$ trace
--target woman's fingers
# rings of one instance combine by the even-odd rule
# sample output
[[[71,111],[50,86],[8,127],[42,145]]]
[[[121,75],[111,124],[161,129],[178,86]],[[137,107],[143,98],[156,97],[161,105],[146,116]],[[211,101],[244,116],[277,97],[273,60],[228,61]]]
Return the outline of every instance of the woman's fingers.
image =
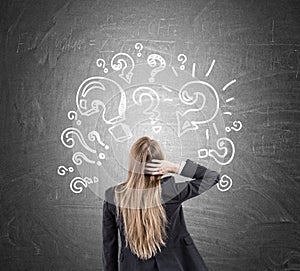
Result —
[[[159,170],[161,168],[159,167],[148,167],[150,168],[146,167],[145,166],[145,170],[154,172],[155,171]]]
[[[154,168],[156,167],[146,168],[145,166],[145,170],[144,173],[146,174],[150,174],[154,175],[157,174],[161,174],[161,169],[160,167]]]
[[[152,158],[151,162],[146,162],[146,165],[153,166],[157,167],[155,166],[161,166],[162,164],[161,160],[153,159]]]
[[[163,166],[160,164],[158,164],[146,163],[146,167],[153,168],[160,168]]]
[[[148,171],[150,172],[145,171],[144,174],[154,175],[161,174],[162,174],[162,173],[158,171],[152,172]]]
[[[156,159],[152,159],[151,162],[147,162],[146,165],[145,170],[145,174],[151,174],[153,175],[162,174],[162,160]]]
[[[151,159],[151,162],[160,163],[163,161],[159,159]]]

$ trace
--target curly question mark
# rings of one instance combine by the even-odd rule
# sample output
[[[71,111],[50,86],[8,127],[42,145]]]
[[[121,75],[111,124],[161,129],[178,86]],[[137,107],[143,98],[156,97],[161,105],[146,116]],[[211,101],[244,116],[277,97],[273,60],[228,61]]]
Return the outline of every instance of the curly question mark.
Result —
[[[179,54],[177,58],[179,62],[181,62],[182,65],[180,67],[181,70],[184,70],[185,69],[185,65],[184,65],[187,60],[187,56],[184,54]]]
[[[142,44],[138,42],[138,43],[135,44],[135,49],[139,50],[138,51],[137,56],[140,57],[141,57],[142,53],[141,55],[141,51],[143,50],[143,45]]]
[[[103,68],[104,73],[107,73],[108,71],[107,67],[106,69],[105,67],[106,63],[104,59],[99,58],[98,60],[97,58],[96,64],[99,68]]]

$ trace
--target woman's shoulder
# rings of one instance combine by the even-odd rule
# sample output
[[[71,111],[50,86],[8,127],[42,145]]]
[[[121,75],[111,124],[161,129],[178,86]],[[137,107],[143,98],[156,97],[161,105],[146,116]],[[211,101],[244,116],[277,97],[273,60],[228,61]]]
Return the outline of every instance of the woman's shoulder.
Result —
[[[174,199],[176,201],[178,196],[178,192],[176,188],[176,185],[175,178],[173,175],[169,175],[161,179],[161,188],[162,198],[165,203],[169,202],[172,203],[173,203]]]
[[[113,185],[115,186],[111,186],[106,189],[104,195],[105,195],[104,200],[109,203],[114,204],[114,196],[115,190],[117,185]]]

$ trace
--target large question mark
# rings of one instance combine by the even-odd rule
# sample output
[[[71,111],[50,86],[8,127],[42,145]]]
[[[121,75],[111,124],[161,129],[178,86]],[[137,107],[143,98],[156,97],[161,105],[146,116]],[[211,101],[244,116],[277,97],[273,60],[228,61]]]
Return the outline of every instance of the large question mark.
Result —
[[[117,71],[121,70],[121,72],[119,76],[128,83],[130,84],[131,83],[131,79],[133,75],[132,71],[133,71],[135,64],[133,58],[129,55],[125,53],[119,53],[115,55],[114,56],[111,61],[111,66],[113,70]]]
[[[151,77],[149,78],[149,82],[153,83],[155,81],[155,77],[159,72],[163,71],[166,67],[166,63],[165,59],[161,56],[157,54],[152,54],[148,56],[147,61],[148,65],[152,68],[154,68],[151,72]]]
[[[100,107],[103,107],[102,118],[106,124],[114,124],[120,121],[124,120],[126,108],[126,96],[125,92],[121,86],[116,82],[108,78],[95,76],[85,79],[80,85],[76,95],[76,101],[77,107],[81,115],[89,116],[100,112]],[[114,102],[110,97],[115,97],[120,98],[119,104],[117,112],[116,111],[115,106],[113,106]],[[114,116],[108,120],[104,115]]]
[[[203,148],[198,150],[199,159],[200,158],[205,158],[209,156],[213,158],[218,164],[222,165],[226,165],[230,163],[233,159],[235,154],[235,147],[233,142],[229,139],[225,137],[224,137],[217,139],[217,148],[221,151],[223,151],[223,153],[219,153],[219,152],[213,149],[209,149]],[[229,144],[231,148],[231,153],[232,154],[228,155],[229,153],[228,149],[225,145],[225,142],[229,143]],[[223,159],[226,158],[225,162],[220,160]]]
[[[135,104],[139,105],[143,105],[142,101],[143,97],[149,97],[151,102],[149,106],[145,109],[143,110],[143,114],[150,115],[149,119],[151,120],[151,125],[155,125],[156,121],[157,122],[160,115],[160,112],[156,110],[159,104],[159,96],[156,91],[149,87],[138,87],[134,92],[132,97]],[[159,133],[162,127],[157,125],[152,127],[152,129],[155,133]],[[138,101],[137,99],[136,95],[137,97],[138,95]]]
[[[236,131],[240,131],[242,129],[242,125],[241,121],[234,121],[233,123],[233,127],[227,127],[225,128],[226,132],[230,132],[232,130]]]
[[[187,60],[187,56],[184,54],[179,54],[177,58],[178,61],[181,62],[182,65],[180,67],[181,70],[184,70],[185,69],[185,65],[184,64]]]
[[[138,43],[135,44],[135,49],[139,50],[138,51],[137,56],[140,57],[141,57],[142,53],[141,55],[142,48],[143,50],[143,45],[142,44],[138,42]]]
[[[97,58],[96,64],[99,68],[103,68],[104,73],[107,73],[108,71],[107,67],[106,69],[105,67],[106,63],[104,59],[100,58],[98,60]]]
[[[217,91],[208,83],[204,81],[190,81],[183,85],[179,91],[179,97],[180,101],[187,105],[191,105],[196,104],[196,108],[192,108],[188,109],[184,112],[176,111],[176,115],[178,124],[178,135],[179,137],[185,133],[190,130],[196,130],[200,127],[197,125],[207,123],[215,118],[218,113],[219,107],[219,97]],[[194,94],[191,97],[190,94]]]

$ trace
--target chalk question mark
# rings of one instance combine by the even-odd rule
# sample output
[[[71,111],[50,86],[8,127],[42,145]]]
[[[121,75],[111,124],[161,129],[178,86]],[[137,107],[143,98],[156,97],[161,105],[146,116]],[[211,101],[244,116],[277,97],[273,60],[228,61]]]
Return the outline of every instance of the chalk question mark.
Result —
[[[130,84],[131,83],[131,79],[133,75],[133,72],[132,72],[135,66],[135,64],[133,58],[129,55],[125,53],[119,53],[115,55],[114,56],[111,61],[111,66],[113,70],[117,71],[121,70],[121,72],[119,76],[128,83]]]
[[[76,177],[72,179],[70,183],[70,188],[73,193],[77,193],[77,194],[82,192],[83,190],[83,188],[87,188],[87,182],[83,179],[80,177]]]
[[[155,124],[158,120],[160,113],[157,109],[157,108],[159,104],[159,96],[156,91],[149,87],[138,87],[134,92],[132,96],[133,96],[133,100],[135,104],[141,105],[144,107],[143,101],[142,100],[145,96],[149,98],[151,102],[150,101],[150,105],[147,108],[143,110],[143,114],[150,115],[149,119],[151,120],[151,125],[155,125],[155,126],[152,127],[153,132],[158,133],[159,133],[162,127],[163,126],[156,125]]]
[[[230,163],[233,159],[235,154],[235,148],[234,143],[229,139],[224,137],[217,139],[217,148],[221,151],[223,151],[223,153],[220,153],[214,149],[209,149],[203,148],[198,150],[199,159],[200,158],[205,158],[209,156],[213,158],[218,164],[222,165],[226,165]],[[229,144],[231,148],[231,153],[230,155],[228,149],[225,145],[225,142],[229,143]],[[223,161],[221,161],[221,159],[225,159],[226,158],[225,162]]]
[[[94,131],[91,131],[88,135],[89,140],[91,141],[95,141],[97,138],[98,143],[102,146],[107,150],[109,149],[109,146],[104,143],[100,138],[100,134],[97,131],[93,130]]]
[[[226,132],[230,132],[232,130],[236,131],[240,131],[242,127],[242,125],[241,121],[234,121],[233,123],[233,127],[227,127],[225,128]]]
[[[108,71],[107,67],[106,69],[105,67],[106,63],[104,59],[99,58],[98,60],[97,58],[96,64],[99,68],[103,68],[104,73],[107,73]]]
[[[82,192],[84,188],[87,188],[88,184],[96,183],[100,181],[99,180],[98,177],[94,176],[93,179],[88,177],[82,178],[77,176],[71,180],[70,185],[69,185],[72,192],[77,194]]]
[[[179,54],[177,58],[179,62],[181,62],[182,65],[180,67],[181,70],[184,70],[185,69],[185,65],[184,65],[187,60],[187,56],[184,54]]]
[[[73,172],[74,170],[74,168],[72,167],[68,167],[68,168],[64,166],[59,166],[57,170],[57,173],[62,176],[63,176],[68,172]]]
[[[79,125],[81,125],[81,121],[79,120],[78,119],[78,115],[76,111],[69,111],[68,114],[68,118],[71,120],[76,120],[76,124]]]
[[[223,192],[229,190],[232,185],[232,180],[228,175],[224,174],[221,178],[217,185],[218,189]]]
[[[148,56],[147,61],[148,65],[153,68],[154,68],[151,72],[151,77],[149,78],[149,82],[153,83],[155,81],[155,77],[159,72],[163,71],[166,67],[166,63],[165,59],[161,56],[157,54],[152,54]]]
[[[135,45],[135,49],[138,50],[137,56],[140,57],[141,57],[142,53],[141,55],[142,48],[143,50],[143,45],[140,43],[136,43]]]

